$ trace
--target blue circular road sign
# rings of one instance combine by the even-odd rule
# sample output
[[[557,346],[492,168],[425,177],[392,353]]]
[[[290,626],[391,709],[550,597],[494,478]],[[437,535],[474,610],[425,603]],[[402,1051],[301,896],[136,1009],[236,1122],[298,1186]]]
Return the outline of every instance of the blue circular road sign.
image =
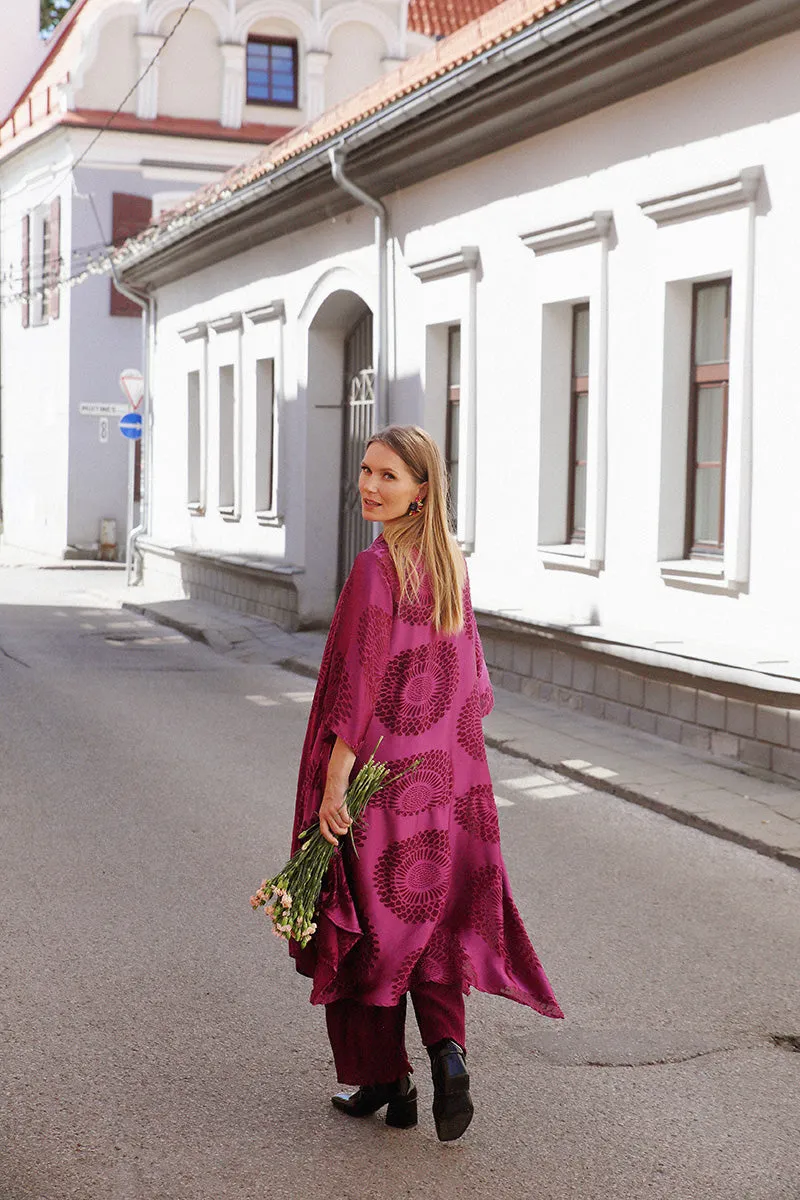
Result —
[[[128,439],[137,440],[141,438],[142,434],[142,416],[140,412],[133,411],[127,413],[120,418],[119,427],[121,434]]]

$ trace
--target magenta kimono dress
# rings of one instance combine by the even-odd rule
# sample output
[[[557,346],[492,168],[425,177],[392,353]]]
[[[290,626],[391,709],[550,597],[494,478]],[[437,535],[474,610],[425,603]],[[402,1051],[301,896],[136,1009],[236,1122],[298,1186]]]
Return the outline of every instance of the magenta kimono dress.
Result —
[[[397,575],[383,536],[358,555],[336,607],[321,666],[301,759],[293,840],[318,818],[329,756],[337,735],[356,751],[356,771],[383,738],[377,757],[398,771],[420,758],[416,771],[375,794],[354,831],[358,857],[347,840],[335,856],[323,888],[317,932],[306,949],[290,943],[298,971],[313,978],[311,1003],[324,1004],[347,998],[374,1006],[392,1006],[419,982],[454,984],[508,997],[551,1017],[563,1016],[515,906],[501,852],[498,819],[486,757],[482,723],[494,700],[466,585],[462,633],[442,635],[432,629],[430,594],[423,584],[418,602],[400,602]]]

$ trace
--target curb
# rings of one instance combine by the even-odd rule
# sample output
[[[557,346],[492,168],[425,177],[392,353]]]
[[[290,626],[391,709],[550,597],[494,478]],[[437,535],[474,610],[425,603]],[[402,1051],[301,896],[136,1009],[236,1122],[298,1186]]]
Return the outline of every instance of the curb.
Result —
[[[643,794],[624,784],[588,775],[580,769],[566,766],[560,762],[553,762],[517,748],[507,740],[485,735],[486,745],[508,756],[525,760],[538,767],[550,770],[578,782],[664,816],[672,820],[713,836],[742,846],[800,871],[800,851],[784,850],[755,837],[728,828],[704,817],[658,799]],[[202,627],[157,611],[147,605],[124,601],[122,608],[174,629],[217,652],[221,649],[222,635],[216,635],[212,641]],[[294,674],[313,679],[318,678],[318,668],[302,660],[290,657],[275,661],[275,665]]]
[[[738,832],[702,816],[636,791],[629,786],[589,775],[579,769],[566,766],[559,762],[553,762],[514,747],[507,741],[486,735],[485,742],[494,749],[509,756],[523,759],[541,768],[549,769],[590,787],[665,816],[674,821],[753,850],[760,854],[800,870],[800,851],[784,850],[755,837]]]

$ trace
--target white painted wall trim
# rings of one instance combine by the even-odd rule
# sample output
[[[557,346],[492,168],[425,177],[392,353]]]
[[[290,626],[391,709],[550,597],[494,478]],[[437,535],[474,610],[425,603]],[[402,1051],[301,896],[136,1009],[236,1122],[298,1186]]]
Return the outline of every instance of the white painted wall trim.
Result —
[[[519,236],[523,244],[535,253],[540,254],[580,245],[593,241],[610,237],[613,221],[613,214],[609,211],[597,211],[587,217],[566,223],[539,229]]]
[[[764,171],[762,165],[744,169],[732,177],[669,195],[639,202],[641,211],[659,226],[670,222],[728,210],[755,201],[764,179]]]
[[[477,246],[465,246],[456,251],[425,260],[409,264],[409,269],[423,282],[428,282],[449,277],[467,271],[476,270],[479,264],[479,250]]]

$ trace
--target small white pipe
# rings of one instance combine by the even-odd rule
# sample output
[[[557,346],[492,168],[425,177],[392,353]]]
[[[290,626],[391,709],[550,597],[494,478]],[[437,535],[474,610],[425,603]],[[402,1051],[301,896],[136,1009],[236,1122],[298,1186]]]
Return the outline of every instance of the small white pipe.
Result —
[[[378,312],[374,328],[373,343],[376,378],[375,401],[375,424],[378,429],[384,427],[389,422],[388,389],[388,268],[387,235],[388,218],[386,209],[381,201],[371,196],[347,178],[344,172],[345,151],[340,147],[329,149],[329,157],[333,179],[341,188],[375,213],[375,239],[378,267]]]

